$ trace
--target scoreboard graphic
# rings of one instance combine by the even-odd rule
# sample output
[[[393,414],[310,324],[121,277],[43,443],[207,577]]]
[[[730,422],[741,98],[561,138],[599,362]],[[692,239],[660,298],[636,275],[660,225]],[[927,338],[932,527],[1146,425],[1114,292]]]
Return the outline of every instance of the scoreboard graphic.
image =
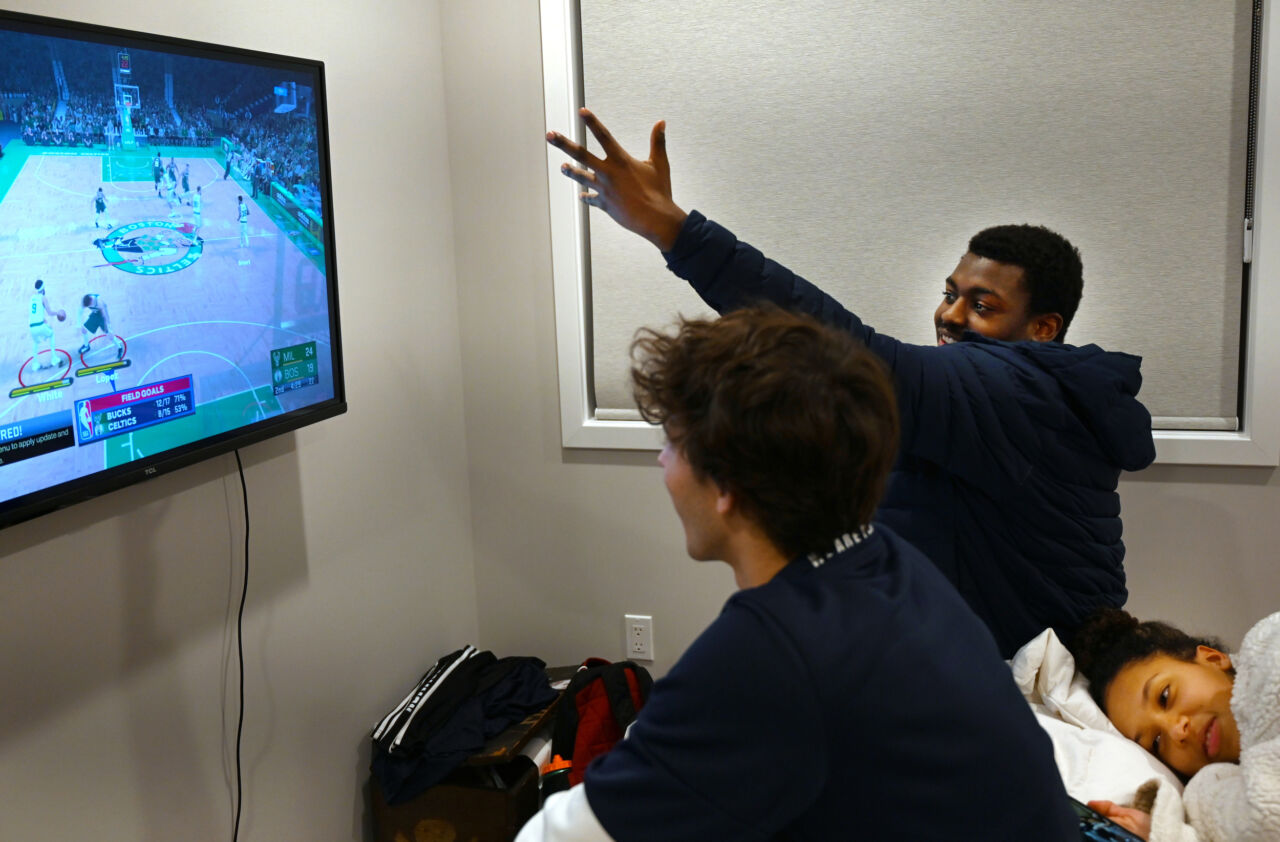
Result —
[[[273,384],[273,394],[278,396],[304,387],[316,385],[319,381],[319,369],[315,341],[272,350],[271,360]]]
[[[195,411],[191,375],[183,376],[77,401],[75,406],[78,445],[83,445],[187,416]]]

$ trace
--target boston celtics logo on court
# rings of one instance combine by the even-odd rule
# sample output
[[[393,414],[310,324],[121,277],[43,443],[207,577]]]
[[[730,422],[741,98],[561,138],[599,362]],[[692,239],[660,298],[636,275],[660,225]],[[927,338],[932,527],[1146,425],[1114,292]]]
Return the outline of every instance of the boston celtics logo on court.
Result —
[[[108,236],[94,241],[95,246],[100,248],[108,264],[130,273],[141,275],[160,275],[173,273],[191,266],[202,254],[203,240],[197,236],[194,226],[190,222],[141,221],[123,225],[113,230]]]

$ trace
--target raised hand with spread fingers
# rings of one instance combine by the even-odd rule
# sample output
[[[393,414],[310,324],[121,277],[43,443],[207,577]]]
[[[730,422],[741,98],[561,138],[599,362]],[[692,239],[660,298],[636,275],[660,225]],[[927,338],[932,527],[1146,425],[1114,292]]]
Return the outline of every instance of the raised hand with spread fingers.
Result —
[[[665,252],[673,247],[687,214],[673,201],[669,166],[665,142],[665,121],[656,122],[651,133],[649,159],[637,160],[621,146],[595,114],[585,107],[579,110],[583,120],[604,151],[603,160],[557,131],[547,132],[547,142],[564,152],[581,166],[564,163],[561,172],[585,188],[579,195],[584,203],[603,210],[621,226],[643,237]]]

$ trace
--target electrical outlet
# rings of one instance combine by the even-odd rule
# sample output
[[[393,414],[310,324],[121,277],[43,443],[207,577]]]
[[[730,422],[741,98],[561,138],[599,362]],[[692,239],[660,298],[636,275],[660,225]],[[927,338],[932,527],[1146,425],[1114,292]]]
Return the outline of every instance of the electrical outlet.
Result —
[[[628,658],[640,660],[653,660],[653,619],[651,615],[624,615],[625,641],[625,651]]]

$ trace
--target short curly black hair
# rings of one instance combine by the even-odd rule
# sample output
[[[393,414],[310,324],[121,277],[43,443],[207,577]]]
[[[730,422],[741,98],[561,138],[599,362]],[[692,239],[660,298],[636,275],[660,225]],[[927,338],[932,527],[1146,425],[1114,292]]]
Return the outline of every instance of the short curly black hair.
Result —
[[[682,318],[674,335],[643,328],[634,343],[632,376],[637,404],[645,420],[662,425],[698,477],[709,478],[733,494],[743,510],[787,556],[829,551],[836,538],[867,525],[879,503],[898,447],[898,415],[895,394],[885,365],[848,332],[824,325],[810,317],[767,305],[737,310],[715,320]]]
[[[1030,295],[1029,308],[1031,315],[1056,313],[1062,317],[1062,327],[1053,341],[1063,342],[1068,328],[1078,308],[1083,292],[1083,266],[1078,250],[1063,236],[1043,226],[1026,224],[1010,224],[990,227],[979,232],[970,239],[968,249],[972,254],[1002,263],[1021,267],[1024,271],[1024,281]]]
[[[1089,693],[1105,712],[1105,698],[1107,690],[1119,672],[1128,665],[1159,655],[1165,655],[1188,663],[1195,660],[1198,647],[1202,645],[1226,652],[1224,644],[1218,638],[1193,636],[1169,624],[1158,621],[1141,622],[1124,610],[1109,607],[1096,610],[1076,629],[1067,642],[1078,669],[1089,681]],[[1234,675],[1233,668],[1227,672]]]

